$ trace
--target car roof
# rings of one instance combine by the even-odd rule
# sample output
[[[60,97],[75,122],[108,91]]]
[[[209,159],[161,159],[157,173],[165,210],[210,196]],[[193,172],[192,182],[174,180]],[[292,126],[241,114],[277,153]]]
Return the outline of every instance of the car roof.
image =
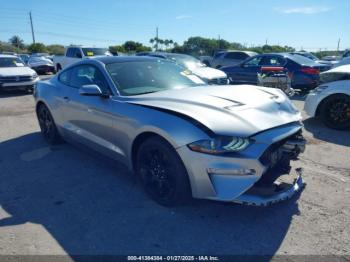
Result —
[[[0,58],[18,58],[18,56],[16,55],[10,55],[4,54],[0,54]]]
[[[155,61],[159,59],[157,57],[145,56],[101,56],[97,57],[89,58],[92,60],[96,60],[101,62],[105,64],[108,64],[122,62],[128,62],[147,61]]]

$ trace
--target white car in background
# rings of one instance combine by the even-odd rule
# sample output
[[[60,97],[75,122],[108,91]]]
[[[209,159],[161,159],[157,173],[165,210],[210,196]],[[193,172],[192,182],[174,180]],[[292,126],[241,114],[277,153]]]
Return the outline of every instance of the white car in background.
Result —
[[[343,65],[324,72],[320,74],[320,78],[321,84],[308,95],[305,102],[305,110],[308,115],[312,117],[320,117],[320,118],[324,124],[331,128],[338,129],[346,129],[350,128],[350,65]]]
[[[165,59],[174,62],[183,67],[189,70],[193,73],[198,76],[209,85],[228,85],[229,81],[226,73],[220,70],[209,67],[202,63],[196,58],[189,55],[183,54],[174,53],[158,52],[150,52],[146,53],[140,53],[135,55],[140,56],[146,56],[157,57]]]
[[[39,78],[36,72],[27,66],[25,66],[22,60],[18,57],[14,55],[0,55],[0,90],[12,90],[16,89],[27,90],[32,90],[34,85],[39,79]]]
[[[31,57],[30,57],[27,63],[27,65],[37,72],[38,74],[55,73],[55,67],[52,61],[48,58],[44,56],[33,56]]]
[[[56,54],[53,58],[53,63],[57,72],[74,63],[86,58],[89,58],[97,56],[112,56],[112,55],[107,48],[86,47],[84,46],[70,46],[66,48],[64,56],[56,56]]]

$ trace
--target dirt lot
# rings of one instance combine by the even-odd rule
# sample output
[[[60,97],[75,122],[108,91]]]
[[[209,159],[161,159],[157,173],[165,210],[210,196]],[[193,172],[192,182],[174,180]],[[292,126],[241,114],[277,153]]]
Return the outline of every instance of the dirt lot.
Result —
[[[305,119],[305,134],[308,140],[308,147],[300,162],[305,171],[304,179],[307,185],[303,192],[286,202],[269,207],[251,207],[207,201],[195,201],[189,206],[177,208],[164,208],[151,201],[143,192],[132,175],[122,166],[98,156],[91,152],[66,144],[49,148],[41,137],[34,112],[34,103],[31,95],[1,93],[0,101],[0,254],[184,254],[340,254],[350,254],[350,132],[341,132],[328,129],[315,120]],[[294,99],[299,108],[303,107],[303,99]]]

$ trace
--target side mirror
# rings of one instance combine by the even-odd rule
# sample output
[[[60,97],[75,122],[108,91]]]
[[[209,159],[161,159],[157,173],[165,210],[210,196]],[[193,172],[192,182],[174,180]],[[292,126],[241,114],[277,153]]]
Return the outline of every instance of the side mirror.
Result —
[[[89,84],[91,85],[83,85],[79,90],[79,94],[85,96],[100,96],[100,97],[104,96],[103,92],[101,90],[98,86],[94,84]]]

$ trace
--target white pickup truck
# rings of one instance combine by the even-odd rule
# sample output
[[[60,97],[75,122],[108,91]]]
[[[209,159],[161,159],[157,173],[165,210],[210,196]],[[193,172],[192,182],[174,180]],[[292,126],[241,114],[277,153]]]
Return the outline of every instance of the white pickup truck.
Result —
[[[55,66],[55,68],[57,72],[70,65],[82,59],[97,56],[112,56],[112,55],[107,48],[86,47],[78,46],[70,46],[66,48],[64,56],[54,56],[53,58],[53,62]]]

